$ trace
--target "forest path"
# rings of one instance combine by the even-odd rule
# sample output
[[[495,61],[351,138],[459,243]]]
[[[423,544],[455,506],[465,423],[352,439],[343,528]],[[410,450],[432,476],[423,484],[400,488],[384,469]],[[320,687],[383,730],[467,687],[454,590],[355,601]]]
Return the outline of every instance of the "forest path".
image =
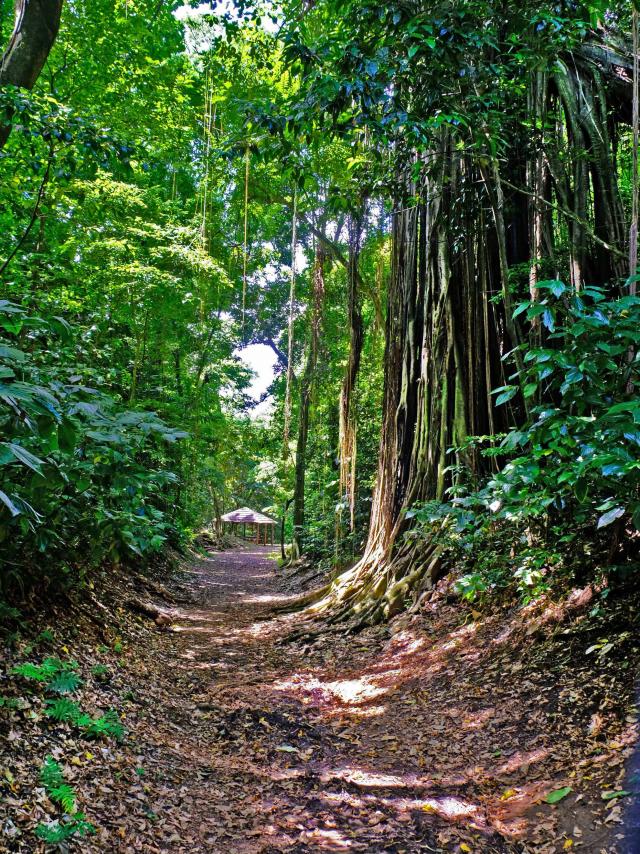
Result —
[[[542,711],[558,690],[547,668],[527,673],[511,648],[516,627],[489,623],[485,634],[477,623],[460,625],[460,613],[446,608],[445,622],[415,630],[410,621],[392,636],[383,628],[351,638],[326,634],[312,645],[282,643],[299,617],[270,617],[271,609],[289,598],[268,547],[254,547],[211,555],[195,563],[188,581],[189,603],[177,610],[172,631],[156,633],[139,661],[147,700],[133,728],[140,747],[153,825],[140,828],[140,837],[155,842],[118,851],[207,852],[214,854],[274,854],[278,852],[489,852],[566,850],[566,839],[589,834],[588,851],[614,851],[605,844],[610,831],[602,824],[594,836],[588,799],[565,810],[539,803],[543,794],[566,783],[565,770],[572,766],[572,746],[566,735],[566,721],[560,720],[556,738],[554,709]],[[529,846],[523,850],[516,840],[524,833]]]

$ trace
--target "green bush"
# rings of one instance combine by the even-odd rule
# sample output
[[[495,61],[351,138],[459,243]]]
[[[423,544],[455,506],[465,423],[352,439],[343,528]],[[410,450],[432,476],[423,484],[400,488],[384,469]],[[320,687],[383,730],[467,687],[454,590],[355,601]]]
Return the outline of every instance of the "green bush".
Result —
[[[575,294],[559,282],[540,283],[550,295],[540,302],[522,304],[516,312],[526,312],[529,318],[540,317],[549,334],[547,346],[530,349],[524,353],[525,368],[517,386],[503,388],[498,399],[505,402],[520,388],[536,404],[525,427],[508,433],[497,452],[514,456],[488,485],[485,493],[495,518],[504,519],[545,517],[560,519],[570,516],[575,524],[603,528],[624,517],[632,517],[636,529],[640,529],[640,355],[636,350],[640,326],[640,298],[633,295],[607,301],[602,290],[592,287]]]
[[[127,410],[100,388],[100,379],[79,362],[80,350],[75,331],[61,318],[32,317],[16,304],[1,300],[0,311],[0,591],[47,574],[67,583],[77,580],[77,568],[109,559],[116,562],[132,554],[142,557],[161,549],[177,532],[169,511],[176,476],[164,466],[170,460],[165,446],[187,435],[182,431],[169,428],[152,412]]]
[[[470,600],[515,583],[525,600],[547,589],[559,577],[571,576],[581,582],[600,568],[633,566],[640,523],[640,357],[636,349],[640,324],[640,298],[631,295],[609,300],[600,288],[588,287],[576,294],[559,281],[541,282],[543,300],[518,306],[516,313],[540,319],[546,338],[542,347],[523,347],[525,368],[511,378],[514,383],[496,390],[498,404],[504,404],[521,393],[532,403],[525,425],[491,441],[483,453],[500,460],[500,469],[482,488],[465,494],[458,483],[451,502],[420,505],[408,512],[416,520],[410,535],[434,539],[442,545],[450,563],[460,569],[459,594]],[[636,531],[627,537],[619,535],[626,524]]]

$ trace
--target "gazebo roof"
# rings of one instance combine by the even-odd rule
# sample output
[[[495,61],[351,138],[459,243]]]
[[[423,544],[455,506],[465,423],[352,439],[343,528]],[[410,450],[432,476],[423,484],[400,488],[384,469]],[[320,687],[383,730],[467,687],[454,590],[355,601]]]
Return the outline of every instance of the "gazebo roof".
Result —
[[[246,507],[242,507],[226,514],[221,517],[222,522],[240,523],[255,524],[259,525],[266,524],[276,524],[275,520],[263,514]]]

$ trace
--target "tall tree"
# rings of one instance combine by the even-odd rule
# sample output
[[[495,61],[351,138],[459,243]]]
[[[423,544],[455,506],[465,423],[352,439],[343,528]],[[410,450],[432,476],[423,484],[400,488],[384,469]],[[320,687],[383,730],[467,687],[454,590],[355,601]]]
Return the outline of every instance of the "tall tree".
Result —
[[[590,282],[616,282],[625,269],[627,230],[616,166],[615,129],[630,119],[629,51],[616,31],[589,31],[599,12],[587,3],[559,9],[528,4],[507,14],[503,4],[486,2],[480,15],[477,4],[415,3],[402,10],[359,5],[357,17],[347,2],[338,4],[341,17],[351,23],[341,38],[327,21],[320,38],[308,21],[299,25],[298,36],[313,43],[313,56],[329,57],[319,69],[303,59],[306,104],[316,104],[321,115],[332,117],[334,133],[348,136],[366,126],[371,149],[393,152],[382,164],[384,179],[393,189],[393,262],[388,294],[382,439],[368,542],[362,560],[335,583],[325,604],[340,605],[334,617],[378,621],[400,609],[440,576],[439,546],[401,537],[410,525],[408,511],[417,503],[445,498],[463,471],[472,480],[486,472],[487,463],[467,443],[468,437],[498,433],[527,418],[533,387],[511,382],[504,356],[509,352],[518,374],[523,375],[522,343],[554,330],[543,304],[527,324],[514,316],[517,301],[529,295],[537,299],[539,280],[569,276],[576,289]],[[569,255],[564,255],[565,235],[569,234]],[[318,23],[327,10],[314,12]]]
[[[300,381],[300,398],[298,420],[298,431],[295,460],[295,472],[293,510],[293,532],[291,557],[294,561],[302,554],[304,542],[305,506],[305,479],[307,463],[307,451],[310,411],[321,336],[323,308],[325,291],[325,252],[322,242],[318,240],[316,248],[312,276],[312,286],[311,309],[309,319],[309,340],[305,365]]]

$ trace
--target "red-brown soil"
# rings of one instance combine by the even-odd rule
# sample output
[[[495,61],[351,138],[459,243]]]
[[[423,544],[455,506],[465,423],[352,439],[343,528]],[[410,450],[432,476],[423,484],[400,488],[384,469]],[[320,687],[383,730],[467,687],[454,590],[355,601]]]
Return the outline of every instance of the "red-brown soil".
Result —
[[[53,752],[77,789],[82,808],[99,831],[92,839],[72,844],[72,850],[120,852],[207,852],[214,854],[274,854],[278,852],[554,852],[572,849],[610,854],[634,850],[622,830],[624,798],[603,799],[603,793],[623,789],[624,766],[636,737],[632,673],[639,654],[633,640],[634,605],[619,605],[615,625],[609,620],[611,651],[586,653],[603,631],[587,594],[577,594],[562,606],[540,605],[481,614],[436,594],[420,613],[354,636],[324,632],[311,641],[286,642],[300,623],[299,615],[272,617],[271,610],[291,596],[266,547],[211,554],[196,562],[175,591],[182,604],[171,603],[173,626],[157,627],[145,617],[126,618],[116,672],[106,695],[124,711],[128,735],[121,745],[86,746],[65,729],[14,712],[0,756],[13,780],[1,805],[16,832],[0,838],[0,851],[38,851],[30,829],[51,808],[40,794],[27,802],[37,755]],[[86,633],[68,642],[68,652],[82,663]],[[566,786],[572,791],[555,806],[543,802],[547,794]],[[19,758],[20,741],[30,746]],[[88,699],[101,703],[98,689]]]

